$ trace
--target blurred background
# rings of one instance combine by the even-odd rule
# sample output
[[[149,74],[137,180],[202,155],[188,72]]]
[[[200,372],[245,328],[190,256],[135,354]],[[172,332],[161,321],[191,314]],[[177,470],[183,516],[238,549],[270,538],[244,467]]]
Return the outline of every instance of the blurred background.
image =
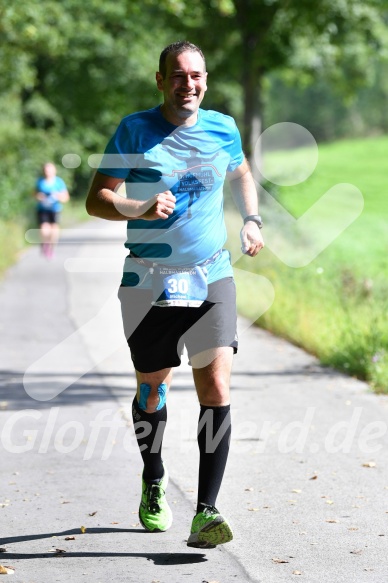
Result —
[[[16,259],[18,253],[25,245],[24,232],[34,224],[34,185],[44,161],[53,160],[70,191],[71,201],[64,210],[62,224],[67,227],[85,219],[84,201],[93,172],[87,161],[90,154],[101,153],[120,119],[133,111],[150,108],[162,101],[154,81],[161,49],[175,40],[186,39],[199,45],[206,54],[209,85],[203,107],[232,115],[236,119],[256,180],[297,219],[330,188],[337,183],[350,182],[360,189],[366,202],[361,216],[320,255],[304,267],[289,267],[271,252],[270,244],[260,255],[260,261],[238,260],[237,267],[266,276],[275,289],[275,301],[257,323],[316,354],[322,362],[368,381],[375,390],[388,392],[388,44],[388,2],[384,0],[239,0],[88,0],[0,0],[0,217],[1,273]],[[319,147],[319,162],[314,172],[302,184],[280,187],[282,168],[289,167],[290,150],[285,147],[262,155],[278,165],[279,183],[262,179],[259,172],[261,162],[253,157],[258,138],[265,129],[282,122],[298,123],[312,133]],[[252,317],[252,290],[240,286],[239,311]],[[238,233],[241,222],[226,192],[228,230]],[[280,236],[282,225],[268,212],[265,197],[261,197],[263,219]],[[292,149],[296,166],[302,164],[307,151],[302,147]],[[75,153],[73,169],[62,165],[62,158]],[[237,255],[238,240],[232,238],[228,246]]]

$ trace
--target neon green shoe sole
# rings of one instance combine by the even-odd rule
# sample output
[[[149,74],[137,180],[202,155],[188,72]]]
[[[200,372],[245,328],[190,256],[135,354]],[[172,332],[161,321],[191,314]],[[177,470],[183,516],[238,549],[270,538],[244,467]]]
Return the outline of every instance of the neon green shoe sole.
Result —
[[[142,480],[142,497],[139,509],[139,519],[143,527],[150,532],[163,532],[169,529],[172,523],[172,513],[165,496],[165,492],[168,482],[168,471],[165,469],[163,478],[157,484],[149,484]]]
[[[231,528],[227,521],[218,511],[215,507],[209,506],[195,516],[192,523],[191,532],[187,542],[187,546],[191,547],[207,549],[215,548],[218,545],[230,542],[233,538],[233,533]]]

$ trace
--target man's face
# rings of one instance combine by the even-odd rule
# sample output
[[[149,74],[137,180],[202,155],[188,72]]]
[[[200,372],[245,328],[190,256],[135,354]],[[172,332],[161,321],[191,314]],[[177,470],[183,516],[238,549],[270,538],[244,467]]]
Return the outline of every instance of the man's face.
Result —
[[[206,82],[207,78],[204,61],[198,52],[186,51],[178,55],[168,54],[166,62],[166,74],[164,79],[159,72],[156,75],[157,85],[158,89],[163,92],[164,98],[164,103],[162,107],[163,113],[167,120],[176,125],[180,125],[184,124],[191,125],[195,123],[197,119],[197,111],[202,101],[207,88]]]
[[[56,168],[54,164],[50,163],[46,163],[43,167],[44,176],[49,179],[55,177],[56,175]]]

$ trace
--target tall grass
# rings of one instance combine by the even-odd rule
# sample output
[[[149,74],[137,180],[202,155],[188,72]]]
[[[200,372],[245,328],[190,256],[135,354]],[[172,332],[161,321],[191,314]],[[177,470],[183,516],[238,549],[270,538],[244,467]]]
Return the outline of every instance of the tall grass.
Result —
[[[365,380],[378,392],[388,392],[388,226],[388,181],[386,157],[388,150],[388,137],[339,142],[320,146],[318,167],[310,178],[298,186],[277,188],[269,184],[273,194],[296,218],[300,216],[331,187],[338,183],[349,182],[361,189],[365,203],[361,216],[307,266],[298,268],[288,267],[266,248],[254,259],[244,257],[235,265],[242,269],[259,273],[271,282],[275,290],[275,299],[272,305],[258,320],[258,324],[288,339],[314,354],[324,363]],[[253,318],[253,305],[244,290],[243,281],[237,281],[239,293],[239,311]],[[229,233],[238,233],[241,223],[234,212],[228,212],[227,217]],[[287,166],[281,162],[290,156],[285,152],[272,153],[272,161],[280,168]],[[281,237],[281,228],[262,206],[261,210],[265,223],[273,228],[278,226]],[[238,253],[239,241],[233,234],[228,242],[233,255]],[[296,163],[302,159],[305,153],[301,150],[294,153]]]

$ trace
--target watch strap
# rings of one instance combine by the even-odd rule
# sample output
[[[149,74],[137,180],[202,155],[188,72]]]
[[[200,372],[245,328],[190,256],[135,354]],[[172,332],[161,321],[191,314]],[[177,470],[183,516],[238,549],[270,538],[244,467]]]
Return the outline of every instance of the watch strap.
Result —
[[[248,215],[248,216],[244,218],[244,223],[245,225],[248,221],[252,221],[257,223],[256,224],[260,227],[258,228],[262,228],[263,224],[263,223],[262,219],[260,215]]]

